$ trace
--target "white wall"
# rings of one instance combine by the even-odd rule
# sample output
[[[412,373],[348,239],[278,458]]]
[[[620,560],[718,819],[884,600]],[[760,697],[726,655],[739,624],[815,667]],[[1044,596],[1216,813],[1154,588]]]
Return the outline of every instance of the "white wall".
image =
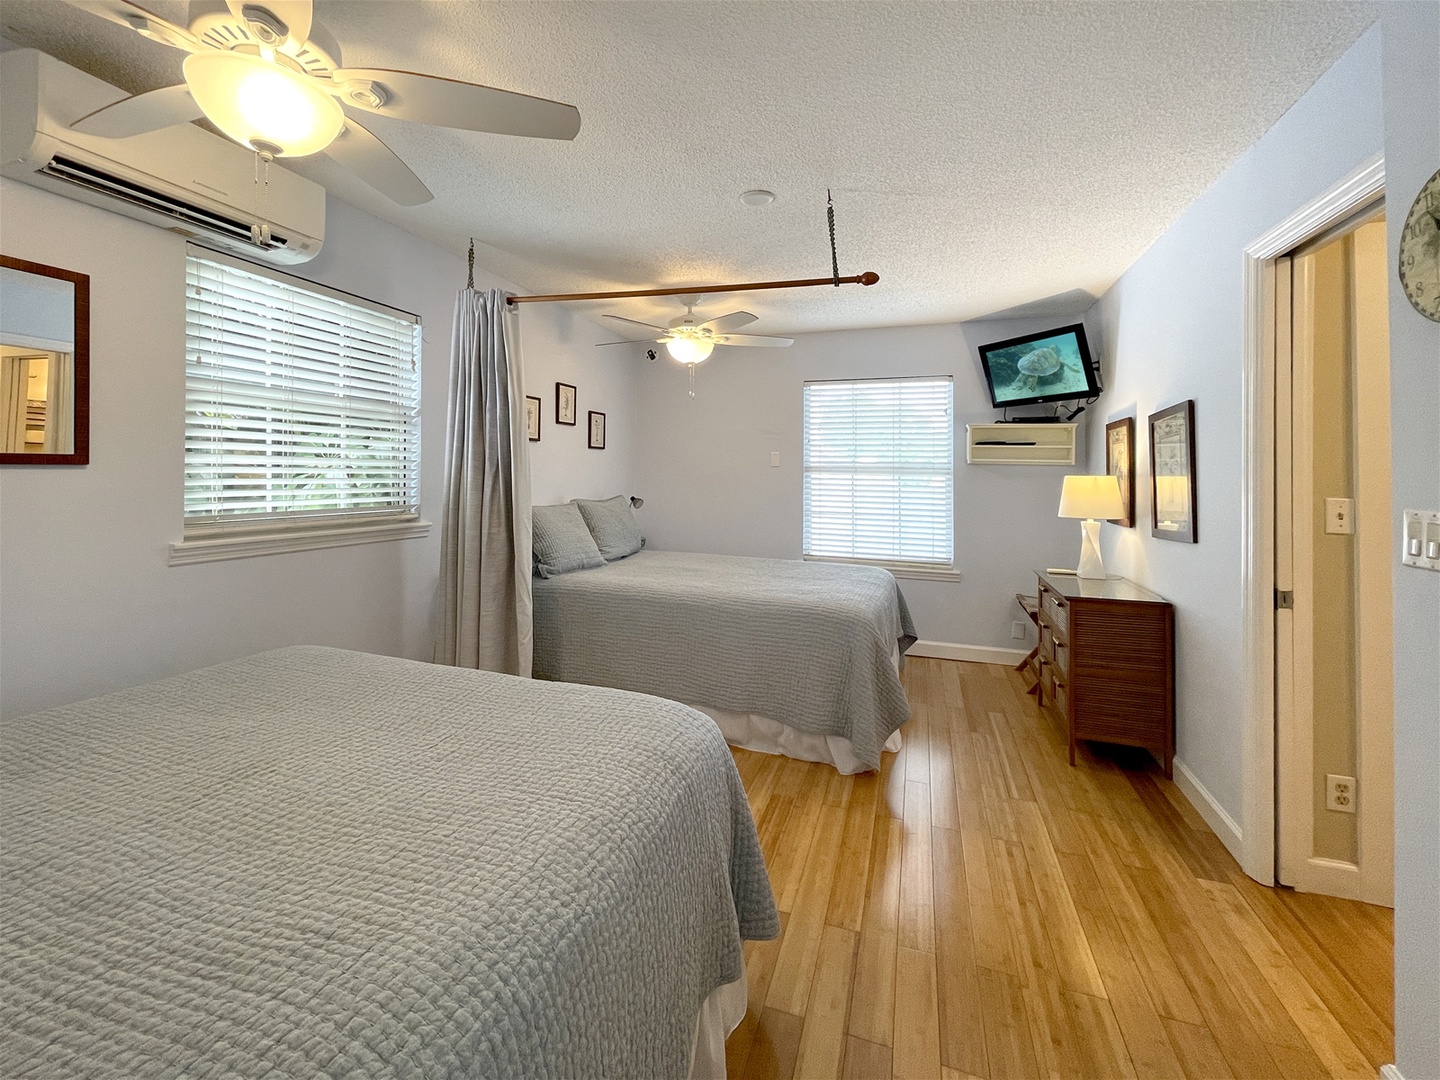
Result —
[[[178,567],[166,566],[168,544],[182,537],[184,338],[184,240],[174,234],[7,180],[0,180],[0,226],[6,254],[91,275],[91,465],[84,467],[7,466],[0,470],[0,716],[11,717],[258,650],[293,643],[323,644],[429,659],[439,546],[438,526],[425,538]],[[325,249],[299,275],[410,311],[422,317],[422,516],[439,522],[450,336],[455,293],[464,285],[465,261],[332,198]],[[592,355],[586,336],[554,311],[533,304],[520,317],[524,354],[534,380],[565,373],[595,405],[614,409],[608,450],[601,453],[564,439],[544,444],[533,465],[537,494],[576,484],[576,494],[612,493],[629,486],[631,362]],[[505,284],[478,272],[479,288]]]
[[[658,548],[794,559],[800,557],[802,542],[802,384],[807,380],[949,374],[954,376],[956,453],[955,563],[960,581],[901,580],[920,638],[966,645],[1009,648],[1024,644],[1010,638],[1012,621],[1024,618],[1013,600],[1017,591],[1034,592],[1036,569],[1076,562],[1080,539],[1077,522],[1057,518],[1062,475],[1087,468],[965,465],[965,424],[999,419],[989,400],[976,351],[978,345],[1078,320],[1054,319],[920,326],[801,335],[786,349],[720,349],[697,370],[697,398],[688,399],[686,369],[663,356],[653,364],[641,362],[636,385],[642,452],[636,462],[637,491],[647,500],[639,515],[649,543]],[[769,466],[771,451],[780,453],[780,467]]]
[[[1244,832],[1243,756],[1245,744],[1241,604],[1241,378],[1244,350],[1243,248],[1381,151],[1380,39],[1372,29],[1128,270],[1097,304],[1110,389],[1091,433],[1093,453],[1103,453],[1103,422],[1130,414],[1136,418],[1136,530],[1104,529],[1106,566],[1166,596],[1176,607],[1177,691],[1177,757]],[[1147,415],[1188,398],[1195,400],[1199,542],[1193,546],[1151,538]]]
[[[1396,1063],[1407,1080],[1440,1076],[1440,574],[1402,566],[1396,559],[1394,583],[1395,625],[1395,711],[1396,879],[1395,904]],[[1384,115],[1390,276],[1392,420],[1392,489],[1396,536],[1403,508],[1440,509],[1440,325],[1421,317],[1406,300],[1396,277],[1399,235],[1413,198],[1440,162],[1440,4],[1391,2],[1383,7]]]

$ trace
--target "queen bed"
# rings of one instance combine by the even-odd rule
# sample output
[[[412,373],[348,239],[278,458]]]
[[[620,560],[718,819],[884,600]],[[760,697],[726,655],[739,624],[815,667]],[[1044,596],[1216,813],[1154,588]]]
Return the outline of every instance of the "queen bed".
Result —
[[[268,652],[7,723],[0,744],[0,1074],[9,1077],[119,1076],[682,1077],[712,1070],[725,1030],[744,1012],[741,939],[774,937],[779,926],[752,818],[730,755],[711,722],[678,704],[613,690],[532,681],[319,647]]]
[[[685,702],[711,715],[731,742],[769,752],[829,762],[844,774],[879,768],[882,750],[899,749],[899,727],[909,718],[909,707],[898,673],[900,658],[916,637],[907,607],[891,573],[874,567],[646,550],[534,580],[534,674],[539,678],[623,688]]]

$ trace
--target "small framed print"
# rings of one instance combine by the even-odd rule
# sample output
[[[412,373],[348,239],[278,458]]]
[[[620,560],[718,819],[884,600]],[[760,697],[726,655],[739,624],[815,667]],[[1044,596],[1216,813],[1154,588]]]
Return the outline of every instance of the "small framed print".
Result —
[[[1119,484],[1124,512],[1120,518],[1110,519],[1112,523],[1129,528],[1134,528],[1135,475],[1134,470],[1134,418],[1127,417],[1107,424],[1106,429],[1106,465],[1108,474],[1116,477]]]
[[[589,425],[588,448],[604,450],[606,442],[606,413],[591,410],[588,414]]]
[[[575,426],[577,422],[576,401],[576,387],[572,385],[556,382],[556,425]]]
[[[1189,543],[1198,543],[1195,444],[1194,403],[1192,398],[1149,416],[1152,493],[1152,537]]]
[[[542,402],[540,397],[525,396],[527,436],[529,441],[538,442],[541,438],[541,410]]]

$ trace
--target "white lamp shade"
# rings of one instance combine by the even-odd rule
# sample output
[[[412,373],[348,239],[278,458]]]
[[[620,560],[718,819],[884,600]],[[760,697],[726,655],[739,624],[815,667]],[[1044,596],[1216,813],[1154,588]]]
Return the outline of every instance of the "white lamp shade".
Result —
[[[183,63],[184,76],[193,98],[207,117],[228,136],[247,148],[267,151],[278,157],[306,156],[326,148],[338,135],[346,119],[338,102],[313,79],[254,55],[229,51],[207,50],[189,55]]]
[[[680,336],[670,338],[666,343],[666,348],[671,357],[683,364],[696,364],[702,362],[713,353],[714,343],[705,339]]]
[[[1084,475],[1069,475],[1064,478],[1058,517],[1102,520],[1122,518],[1123,508],[1118,479],[1111,475],[1088,476]]]

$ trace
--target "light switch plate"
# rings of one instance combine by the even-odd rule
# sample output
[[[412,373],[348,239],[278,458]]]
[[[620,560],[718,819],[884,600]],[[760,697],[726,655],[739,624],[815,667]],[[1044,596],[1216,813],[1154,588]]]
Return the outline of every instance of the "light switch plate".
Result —
[[[1402,561],[1404,565],[1440,572],[1440,511],[1429,511],[1406,509],[1403,514],[1403,526],[1401,542]]]
[[[1354,533],[1354,500],[1349,498],[1325,498],[1326,515],[1325,520],[1325,533],[1330,534],[1346,535]]]
[[[770,454],[770,467],[778,467],[780,463],[780,455],[778,451],[772,451]]]

